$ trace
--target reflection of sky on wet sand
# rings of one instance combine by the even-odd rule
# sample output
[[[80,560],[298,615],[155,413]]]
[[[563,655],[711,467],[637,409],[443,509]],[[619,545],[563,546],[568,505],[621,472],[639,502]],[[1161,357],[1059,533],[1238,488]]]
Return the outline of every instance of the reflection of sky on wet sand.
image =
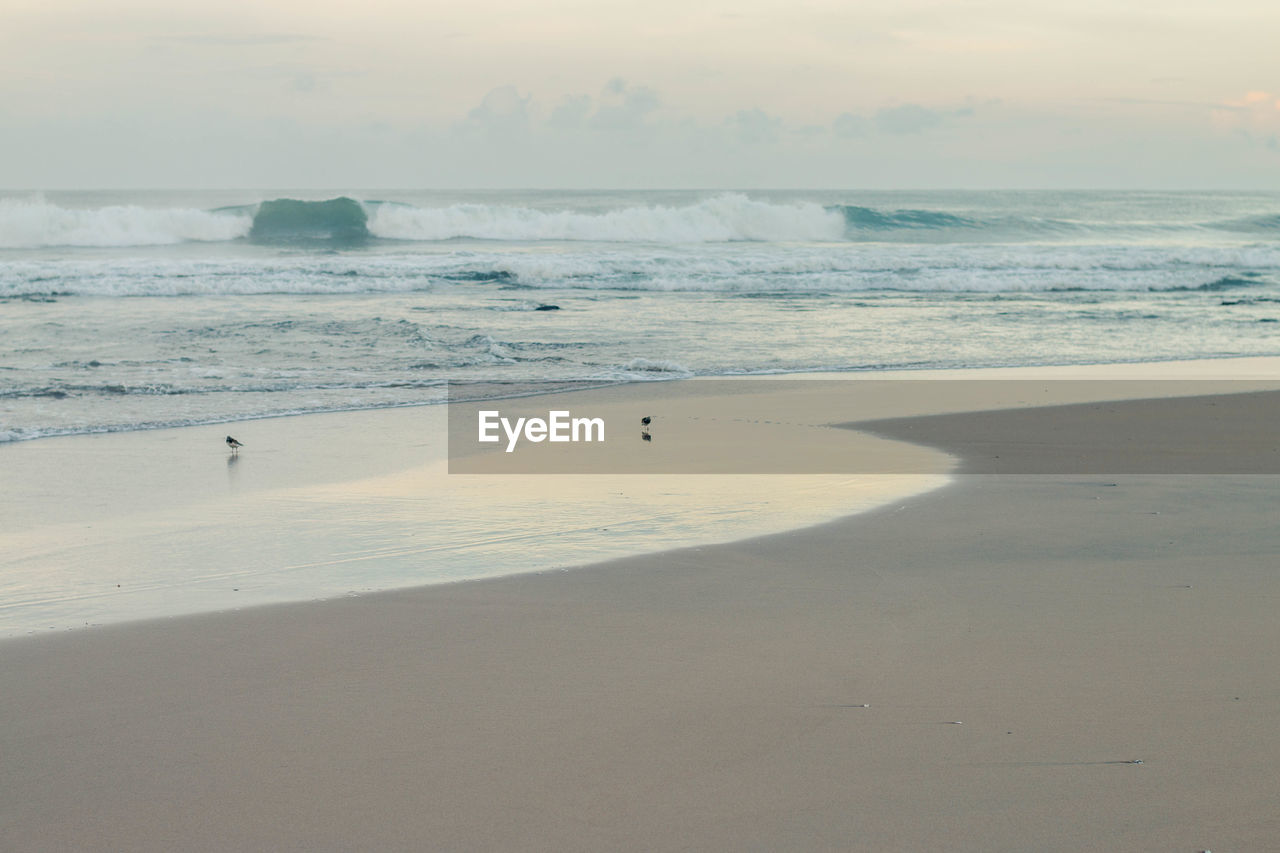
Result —
[[[230,455],[220,426],[49,439],[0,447],[0,519],[0,636],[516,573],[564,569],[614,557],[745,538],[820,523],[936,487],[953,460],[937,452],[829,427],[862,418],[1153,395],[1127,383],[1054,383],[1059,400],[1029,399],[1028,386],[1014,382],[867,383],[836,393],[831,382],[745,381],[726,391],[720,381],[617,387],[592,392],[591,411],[607,412],[627,429],[623,443],[610,442],[597,474],[449,474],[446,447],[448,412],[441,406],[246,421],[236,427],[245,449]],[[706,450],[687,450],[712,416],[725,458],[740,460],[739,471],[780,473],[644,474],[646,459],[687,464]],[[834,464],[832,453],[894,453],[915,466],[887,465],[877,470],[918,473],[785,473],[823,471],[809,456]],[[1223,384],[1182,382],[1166,385],[1169,394],[1224,392]],[[501,404],[545,410],[556,398],[545,395]],[[1181,365],[1145,367],[1147,374],[1187,376]],[[639,418],[652,413],[651,442],[642,440]],[[763,446],[767,452],[753,458],[736,455]],[[1109,374],[1132,378],[1133,370],[1120,366]]]
[[[58,439],[6,447],[14,479],[5,502],[12,525],[1,535],[0,636],[298,600],[520,572],[557,570],[630,554],[738,539],[830,520],[944,482],[941,475],[856,476],[842,475],[449,475],[444,457],[444,409],[432,408],[256,421],[242,427],[248,445],[238,456],[209,448],[222,440],[216,427]]]

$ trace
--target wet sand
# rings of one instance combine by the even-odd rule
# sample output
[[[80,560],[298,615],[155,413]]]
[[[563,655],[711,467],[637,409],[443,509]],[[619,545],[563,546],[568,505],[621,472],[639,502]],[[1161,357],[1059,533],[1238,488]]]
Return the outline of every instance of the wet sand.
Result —
[[[963,470],[1013,472],[959,477],[949,487],[838,522],[759,539],[630,558],[587,568],[95,629],[0,643],[0,848],[18,850],[385,850],[818,849],[895,850],[1266,849],[1280,834],[1275,808],[1279,657],[1280,533],[1275,522],[1280,476],[1238,473],[1274,470],[1280,395],[1256,395],[1020,410],[1017,430],[991,432],[1009,416],[977,413],[871,425],[878,434],[930,443],[962,457]],[[1163,436],[1172,416],[1180,425],[1174,437],[1148,443],[1158,460],[1106,474],[1072,468],[1079,444],[1114,444],[1117,418],[1137,435]],[[1039,474],[980,461],[997,455],[1036,461]],[[1223,418],[1247,441],[1222,441]],[[1145,447],[1125,444],[1123,459],[1141,461]],[[1027,434],[1071,439],[1028,443]]]

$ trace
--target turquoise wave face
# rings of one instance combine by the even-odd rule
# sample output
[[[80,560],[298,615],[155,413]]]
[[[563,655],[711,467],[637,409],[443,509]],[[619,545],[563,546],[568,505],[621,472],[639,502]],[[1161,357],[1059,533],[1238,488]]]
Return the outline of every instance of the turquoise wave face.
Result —
[[[367,213],[358,201],[345,196],[321,201],[310,201],[282,198],[262,202],[257,208],[249,234],[251,240],[268,243],[289,243],[318,241],[348,245],[364,242],[370,238]]]
[[[917,209],[884,210],[853,205],[838,205],[834,209],[840,212],[849,227],[855,230],[929,229],[950,228],[981,228],[983,223],[974,219],[943,212]]]

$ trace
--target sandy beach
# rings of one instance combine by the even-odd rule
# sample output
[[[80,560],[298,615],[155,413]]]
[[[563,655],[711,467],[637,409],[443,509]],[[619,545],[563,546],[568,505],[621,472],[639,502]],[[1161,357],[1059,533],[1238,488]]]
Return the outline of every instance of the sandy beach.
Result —
[[[1275,524],[1280,393],[1266,392],[878,420],[866,428],[884,439],[913,441],[958,457],[961,473],[949,486],[832,523],[761,538],[632,557],[584,568],[113,626],[0,642],[0,847],[9,850],[1124,850],[1262,850],[1280,837],[1274,806],[1280,739],[1276,737],[1280,533]]]
[[[0,305],[0,853],[667,853],[1081,853],[1280,853],[1280,81],[1274,81],[1280,3],[725,2],[721,3],[186,3],[16,2],[0,13]]]

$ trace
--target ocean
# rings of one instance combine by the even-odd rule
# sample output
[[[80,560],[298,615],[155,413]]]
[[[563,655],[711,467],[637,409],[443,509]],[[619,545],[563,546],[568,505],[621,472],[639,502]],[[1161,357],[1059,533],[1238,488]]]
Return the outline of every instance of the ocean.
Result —
[[[358,191],[0,192],[0,443],[57,435],[234,421],[284,414],[430,404],[444,401],[446,382],[636,381],[722,375],[1123,362],[1280,354],[1280,193],[752,191],[748,192]]]
[[[638,553],[721,542],[817,524],[939,486],[947,477],[751,476],[496,478],[445,475],[445,395],[504,396],[558,382],[605,384],[715,376],[1122,362],[1280,354],[1280,194],[973,192],[305,192],[0,193],[0,481],[6,485],[0,636],[566,567]],[[323,416],[159,434],[141,430],[314,413],[411,406],[426,408]],[[52,436],[109,432],[110,440],[31,441]],[[226,431],[248,443],[244,455],[225,451]],[[657,443],[673,434],[658,411]]]

